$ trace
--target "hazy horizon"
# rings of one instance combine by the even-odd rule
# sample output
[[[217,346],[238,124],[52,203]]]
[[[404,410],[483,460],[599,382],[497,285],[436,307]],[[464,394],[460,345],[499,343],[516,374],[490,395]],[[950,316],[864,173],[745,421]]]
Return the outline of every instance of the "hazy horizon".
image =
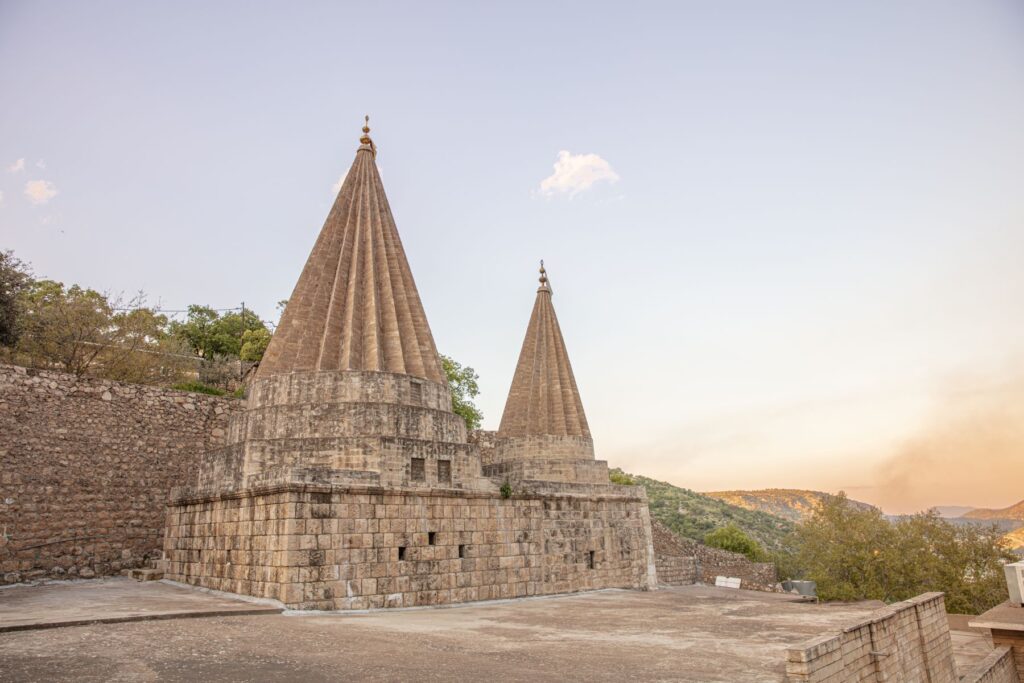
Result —
[[[897,514],[935,506],[1004,507],[1024,499],[1024,267],[1024,6],[1014,1],[854,2],[567,4],[520,3],[500,8],[458,4],[220,3],[24,2],[0,2],[0,245],[33,264],[37,275],[113,292],[145,291],[164,308],[248,306],[274,321],[276,301],[288,297],[357,146],[364,113],[369,113],[382,177],[438,348],[480,372],[485,429],[497,427],[536,289],[536,263],[543,258],[599,457],[611,465],[699,491],[777,488],[839,491]]]

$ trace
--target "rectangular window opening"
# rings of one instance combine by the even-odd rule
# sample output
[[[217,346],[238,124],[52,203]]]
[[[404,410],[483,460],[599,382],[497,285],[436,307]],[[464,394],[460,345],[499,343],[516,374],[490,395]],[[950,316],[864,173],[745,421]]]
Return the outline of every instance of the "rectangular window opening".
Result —
[[[404,561],[406,558],[406,547],[400,546],[398,549],[398,561]]]
[[[588,569],[595,569],[595,551],[591,550],[588,554]]]
[[[411,461],[410,477],[412,481],[425,481],[425,458],[417,458],[413,457]]]
[[[458,547],[458,557],[461,559],[465,559],[466,555],[466,545],[462,544],[461,543]]]
[[[452,479],[451,470],[451,460],[437,460],[438,474],[438,483],[450,484]]]
[[[436,532],[428,532],[428,544],[431,545],[435,545],[436,539]]]
[[[410,386],[410,399],[413,404],[418,404],[422,403],[422,385],[417,382],[412,382]]]

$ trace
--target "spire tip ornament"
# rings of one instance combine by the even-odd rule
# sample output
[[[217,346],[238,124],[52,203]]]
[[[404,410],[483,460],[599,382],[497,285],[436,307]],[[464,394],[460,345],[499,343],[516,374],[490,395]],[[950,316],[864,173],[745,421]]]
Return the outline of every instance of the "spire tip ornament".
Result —
[[[368,124],[369,116],[365,114],[364,119],[364,125],[362,128],[362,135],[360,138],[360,144],[369,146],[375,157],[376,155],[376,147],[369,135],[371,129]]]
[[[541,262],[541,275],[539,279],[541,283],[541,287],[537,290],[540,292],[551,292],[551,287],[548,283],[548,271],[544,267],[544,260],[542,257]]]

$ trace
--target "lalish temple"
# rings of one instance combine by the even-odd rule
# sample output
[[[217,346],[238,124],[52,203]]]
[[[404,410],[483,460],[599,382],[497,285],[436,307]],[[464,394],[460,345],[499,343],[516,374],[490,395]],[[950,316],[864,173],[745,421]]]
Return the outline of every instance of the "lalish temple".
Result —
[[[648,504],[642,488],[610,484],[607,463],[595,459],[593,441],[552,302],[552,292],[544,269],[498,432],[467,432],[464,419],[452,412],[449,388],[376,165],[376,148],[365,126],[356,156],[302,272],[248,392],[245,410],[232,417],[225,445],[203,454],[193,485],[173,490],[167,512],[163,567],[166,578],[208,588],[279,600],[291,608],[336,610],[433,605],[610,588],[654,589],[656,582]]]

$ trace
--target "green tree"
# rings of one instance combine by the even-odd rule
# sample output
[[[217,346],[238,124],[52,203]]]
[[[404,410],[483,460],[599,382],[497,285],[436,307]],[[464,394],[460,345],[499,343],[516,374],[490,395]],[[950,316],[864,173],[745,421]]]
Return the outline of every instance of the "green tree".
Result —
[[[888,602],[903,600],[927,591],[943,591],[946,595],[946,607],[949,612],[976,614],[997,604],[1006,598],[1002,565],[1016,558],[999,544],[999,531],[994,527],[956,526],[941,518],[934,511],[917,514],[889,522],[878,509],[859,509],[847,504],[845,494],[824,502],[809,519],[799,525],[792,537],[794,563],[804,576],[817,582],[819,596],[826,600],[851,600],[876,599]]]
[[[260,329],[246,329],[242,334],[242,342],[240,350],[240,358],[244,361],[257,362],[261,360],[271,340],[271,334],[265,327]]]
[[[179,381],[190,364],[181,347],[168,335],[168,318],[144,305],[144,295],[140,293],[127,302],[77,285],[69,287],[53,280],[36,280],[20,296],[19,336],[15,352],[30,365],[49,368],[53,367],[78,375],[89,375],[137,383],[161,383]]]
[[[23,302],[23,294],[30,286],[33,280],[30,267],[14,255],[13,251],[0,251],[0,345],[12,347],[17,343],[19,328],[18,324]]]
[[[896,531],[877,508],[859,509],[847,504],[846,496],[841,492],[837,497],[824,500],[810,518],[797,526],[794,539],[796,564],[807,577],[817,582],[819,596],[826,600],[895,599],[887,583],[892,571],[885,566],[889,560],[887,549],[895,547]]]
[[[752,561],[763,561],[765,554],[760,545],[735,525],[731,524],[715,529],[704,537],[704,545],[742,554]]]
[[[478,375],[472,367],[462,365],[450,357],[442,354],[440,356],[447,379],[452,401],[452,411],[464,418],[468,430],[479,429],[483,417],[482,413],[472,400],[479,394]]]
[[[269,332],[265,325],[253,311],[247,309],[242,312],[231,311],[221,315],[215,310],[207,306],[189,305],[187,319],[183,322],[175,322],[171,324],[171,333],[188,345],[196,355],[208,360],[221,356],[241,358],[243,345],[248,341],[250,345],[245,360],[259,360],[266,347],[262,342],[264,332],[266,342],[269,343]],[[246,332],[252,333],[247,341],[243,336]]]
[[[56,366],[64,371],[78,375],[87,374],[113,342],[113,309],[106,296],[94,290],[81,288],[76,284],[67,289],[62,283],[50,280],[39,280],[32,283],[22,298],[22,318],[18,349],[28,356],[32,365],[47,367]]]

